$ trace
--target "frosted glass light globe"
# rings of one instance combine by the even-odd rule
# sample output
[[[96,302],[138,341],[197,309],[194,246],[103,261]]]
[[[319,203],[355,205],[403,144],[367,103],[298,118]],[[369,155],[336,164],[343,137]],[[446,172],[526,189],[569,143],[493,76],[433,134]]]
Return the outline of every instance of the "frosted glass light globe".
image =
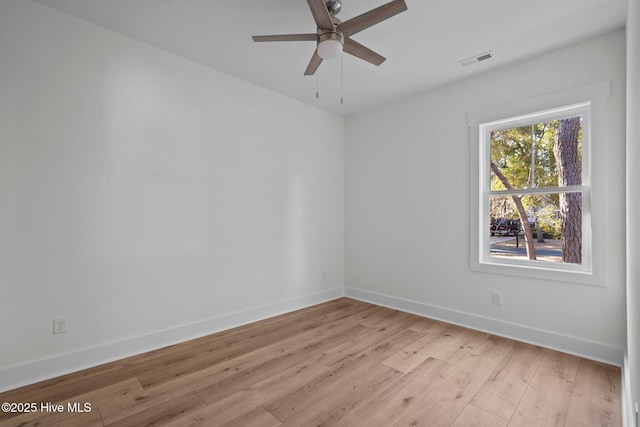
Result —
[[[341,42],[337,40],[330,39],[324,40],[319,43],[317,49],[318,54],[321,58],[325,60],[329,60],[338,58],[341,54],[343,50],[343,46]]]

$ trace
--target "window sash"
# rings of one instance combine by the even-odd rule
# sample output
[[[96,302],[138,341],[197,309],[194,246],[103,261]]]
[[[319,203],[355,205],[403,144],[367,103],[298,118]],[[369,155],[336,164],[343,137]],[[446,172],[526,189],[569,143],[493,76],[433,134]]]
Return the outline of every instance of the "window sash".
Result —
[[[519,266],[540,269],[559,271],[567,271],[583,273],[591,273],[592,269],[591,244],[591,237],[590,233],[591,229],[590,188],[583,186],[572,186],[573,191],[566,190],[565,193],[580,193],[582,197],[582,255],[580,264],[539,260],[532,260],[520,258],[514,259],[492,255],[490,245],[491,236],[488,228],[485,224],[483,235],[480,239],[481,250],[480,251],[480,264]],[[486,215],[481,215],[481,221],[488,223],[485,219],[490,219],[489,208],[489,198],[492,196],[509,196],[514,195],[521,196],[528,195],[521,191],[508,191],[509,195],[504,192],[491,192],[496,194],[489,194],[486,199]],[[539,189],[532,189],[528,194],[555,194],[559,191],[536,191]],[[557,187],[564,190],[569,187]],[[523,236],[523,244],[527,244],[526,243]]]

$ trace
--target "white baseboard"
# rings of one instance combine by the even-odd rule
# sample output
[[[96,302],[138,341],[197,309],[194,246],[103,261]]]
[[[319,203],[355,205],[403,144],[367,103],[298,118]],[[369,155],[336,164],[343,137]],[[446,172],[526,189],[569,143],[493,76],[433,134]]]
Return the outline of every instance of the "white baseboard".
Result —
[[[623,427],[640,427],[638,423],[636,412],[637,412],[632,399],[631,388],[630,366],[629,365],[628,355],[625,351],[624,356],[624,361],[622,369],[622,411]]]
[[[623,350],[618,348],[599,343],[507,322],[430,305],[381,294],[360,289],[346,287],[344,296],[383,306],[435,319],[508,338],[556,350],[590,359],[621,367],[623,363]]]
[[[106,363],[207,335],[325,302],[344,296],[344,288],[340,287],[318,293],[295,298],[213,318],[141,336],[102,345],[6,368],[0,369],[0,392],[6,391],[69,373],[96,366]]]

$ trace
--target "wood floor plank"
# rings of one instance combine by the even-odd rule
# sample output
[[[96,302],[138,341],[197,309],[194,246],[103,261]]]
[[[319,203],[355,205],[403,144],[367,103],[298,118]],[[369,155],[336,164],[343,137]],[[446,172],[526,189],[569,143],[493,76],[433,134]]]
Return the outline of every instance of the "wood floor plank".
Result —
[[[211,404],[208,404],[200,409],[184,417],[175,420],[166,424],[166,427],[208,426],[226,424],[238,418],[242,417],[260,407],[264,402],[264,397],[256,391],[251,389],[243,389],[225,398]]]
[[[175,393],[183,394],[198,392],[219,385],[218,391],[230,395],[242,388],[239,383],[233,390],[222,387],[225,383],[234,383],[239,373],[247,377],[247,373],[255,373],[257,369],[267,368],[273,370],[278,370],[282,366],[272,361],[277,358],[289,357],[296,353],[297,348],[303,346],[309,346],[317,336],[316,332],[308,331],[285,342],[274,343],[273,345],[256,350],[199,371],[178,377],[172,381],[163,383],[122,399],[115,400],[106,405],[102,409],[106,422],[113,422],[113,418],[129,416],[136,410],[146,409],[161,402],[171,400]]]
[[[279,370],[293,366],[308,358],[311,353],[330,347],[348,339],[364,326],[356,325],[350,329],[328,338],[319,336],[315,331],[308,331],[295,335],[284,341],[278,342],[197,372],[188,374],[140,392],[115,400],[101,407],[101,412],[106,423],[111,423],[172,399],[177,395],[199,392],[208,403],[219,400],[274,374]]]
[[[91,405],[99,407],[106,403],[116,399],[122,398],[135,393],[142,391],[143,389],[137,378],[131,378],[121,382],[106,386],[102,386],[93,390],[80,395],[75,396],[71,399],[70,399],[65,402],[74,402],[81,403],[86,402],[91,403]]]
[[[460,363],[463,359],[483,342],[489,335],[485,333],[467,329],[433,354],[433,358],[441,360],[454,365]]]
[[[394,381],[399,379],[402,375],[395,370],[380,364],[386,357],[404,347],[410,342],[415,340],[419,334],[407,329],[381,342],[372,341],[368,349],[345,360],[333,369],[329,375],[321,376],[305,386],[269,403],[263,406],[285,425],[307,425],[311,422],[319,424],[326,422],[334,423],[357,406],[363,404],[363,399],[372,397],[376,391],[381,390]]]
[[[296,347],[290,350],[280,352],[276,354],[266,355],[261,359],[260,363],[246,369],[237,369],[221,380],[209,385],[206,389],[199,392],[207,402],[214,402],[228,395],[241,389],[250,387],[256,383],[262,381],[313,357],[314,354],[321,353],[342,342],[341,339],[348,339],[350,336],[350,331],[346,332],[329,338],[324,338],[310,342],[308,341],[300,341]],[[363,326],[355,325],[353,330],[358,330]]]
[[[159,388],[149,391],[144,391],[132,394],[123,398],[114,400],[105,404],[100,407],[100,411],[105,425],[114,424],[122,420],[135,418],[137,414],[142,413],[148,414],[154,410],[180,398],[186,394],[193,395],[193,393],[184,393],[183,390],[174,388]]]
[[[258,422],[251,419],[253,413],[260,420],[264,420],[266,425],[280,425],[279,421],[263,409],[261,410],[260,405],[285,393],[292,388],[300,387],[318,376],[329,372],[329,368],[311,360],[255,384],[249,388],[241,390],[225,398],[219,400],[183,418],[177,420],[169,424],[171,427],[198,425],[208,426],[213,424],[220,425],[228,423],[240,425],[251,422]],[[237,417],[240,421],[235,421]]]
[[[388,309],[379,306],[363,303],[367,305],[360,307],[364,309],[356,313],[349,316],[349,319],[356,321],[361,324],[365,326],[371,321],[372,316],[376,316],[376,313],[381,312]]]
[[[143,391],[142,387],[137,379],[133,378],[116,384],[95,389],[86,393],[75,396],[69,399],[58,401],[47,400],[36,403],[40,406],[44,402],[50,402],[57,405],[62,404],[65,409],[64,414],[53,414],[40,410],[0,421],[0,427],[6,427],[16,425],[36,425],[40,426],[49,423],[61,423],[67,418],[73,418],[79,422],[82,420],[88,424],[93,423],[92,418],[88,416],[74,416],[68,412],[69,404],[79,404],[83,409],[85,403],[91,404],[91,412],[99,415],[99,410],[100,406],[114,400],[120,399],[132,394]],[[68,423],[71,421],[64,421],[64,423]],[[99,424],[102,425],[101,419]]]
[[[186,363],[183,367],[178,360],[172,370],[166,365],[157,367],[156,371],[138,375],[146,389],[161,387],[172,387],[181,383],[175,381],[186,378],[206,376],[211,381],[227,377],[234,374],[234,372],[250,368],[267,360],[274,354],[288,351],[298,345],[298,340],[291,337],[283,342],[279,340],[266,346],[260,346],[238,352],[229,353],[225,352],[230,357],[218,358],[216,354],[208,361],[204,359],[198,361],[196,365]],[[312,331],[307,331],[301,336],[302,340],[317,338],[317,334]]]
[[[577,373],[580,358],[576,356],[560,352],[553,350],[547,349],[543,359],[538,369],[541,372],[556,376],[556,377],[570,381],[574,381]]]
[[[50,419],[46,418],[40,423],[33,425],[39,427],[74,427],[78,426],[89,427],[102,427],[103,425],[102,419],[98,410],[94,410],[90,412],[80,413],[67,413],[65,417],[60,417],[59,419],[51,418]]]
[[[422,363],[443,347],[451,342],[465,331],[463,328],[453,325],[438,322],[432,324],[432,327],[428,330],[422,338],[384,361],[384,364],[406,374],[407,373]]]
[[[35,415],[35,417],[17,417],[2,421],[2,426],[10,427],[47,427],[51,426],[68,427],[82,426],[93,427],[103,427],[102,419],[98,410],[94,408],[91,412],[75,413],[69,413],[65,406],[64,412],[56,413],[52,413],[38,412],[34,414],[23,414],[26,415]]]
[[[290,319],[280,316],[258,322],[245,330],[237,330],[232,334],[226,334],[212,344],[207,344],[191,351],[187,348],[171,359],[148,363],[144,372],[140,372],[136,375],[145,388],[151,387],[206,368],[215,364],[229,361],[234,358],[267,346],[271,346],[280,341],[290,340],[291,336],[298,333],[303,333],[316,329],[330,336],[334,329],[344,327],[346,322],[341,321],[345,316],[362,311],[362,308],[353,307],[349,304],[343,303],[337,309],[333,303],[322,309],[312,310],[313,316],[304,313],[294,312]],[[196,344],[203,340],[195,340]]]
[[[386,327],[391,324],[406,321],[410,319],[413,323],[415,321],[410,314],[397,310],[381,307],[376,307],[376,309],[371,311],[366,317],[361,319],[360,323],[366,326],[374,328],[381,327]]]
[[[401,377],[400,373],[383,365],[376,363],[367,369],[350,372],[354,375],[343,375],[329,377],[325,387],[317,388],[313,394],[291,395],[278,406],[268,404],[264,407],[286,426],[320,426],[333,425],[349,412],[360,406],[365,399],[378,391],[383,389]]]
[[[371,346],[372,342],[381,342],[397,333],[403,329],[403,325],[395,325],[387,327],[375,328],[362,326],[368,329],[355,336],[348,341],[335,346],[322,353],[315,356],[315,360],[328,366],[336,366],[346,359],[364,351]]]
[[[297,390],[304,387],[315,379],[321,376],[325,376],[331,373],[331,369],[325,365],[311,359],[297,365],[273,376],[252,385],[251,389],[255,390],[263,396],[265,402],[270,402],[290,392],[290,390]]]
[[[229,422],[224,424],[222,427],[278,427],[283,424],[270,413],[261,407],[258,407],[244,415]]]
[[[419,406],[425,404],[425,396],[431,390],[439,385],[454,367],[442,361],[431,358],[427,360],[387,388],[380,392],[366,403],[355,410],[350,412],[336,424],[336,426],[347,427],[360,425],[367,426],[393,426],[415,406]]]
[[[472,405],[467,405],[464,410],[451,426],[452,427],[506,427],[508,422],[508,421],[489,412],[483,410]]]
[[[593,361],[582,359],[579,365],[576,377],[575,385],[567,417],[566,427],[579,427],[587,425],[604,426],[617,426],[622,425],[621,415],[619,409],[622,405],[621,398],[621,379],[619,369]]]
[[[433,328],[435,323],[445,323],[433,319],[422,317],[417,317],[414,321],[409,328],[410,329],[423,334],[429,332]]]
[[[566,421],[567,414],[570,403],[573,390],[573,383],[554,375],[542,372],[537,372],[528,387],[509,424],[509,427],[554,426],[564,426]]]
[[[292,332],[296,330],[306,331],[316,326],[325,326],[329,323],[353,316],[369,308],[355,303],[347,299],[339,299],[323,304],[262,320],[247,326],[239,327],[219,334],[228,346],[239,343],[245,345],[250,342],[255,346],[259,346],[261,337],[268,337],[267,341],[272,341],[276,336],[284,331]]]
[[[500,361],[487,347],[478,354],[472,353],[451,371],[439,385],[425,395],[425,400],[424,404],[413,408],[398,422],[396,426],[412,426],[449,427],[454,423],[477,392],[498,366]],[[486,351],[489,358],[480,354]]]
[[[133,414],[124,418],[121,418],[111,423],[105,423],[104,426],[115,427],[138,427],[164,425],[168,424],[173,420],[179,419],[183,417],[187,414],[192,413],[205,406],[205,402],[196,394],[189,394],[178,396],[169,401],[160,403],[143,411],[137,411]]]
[[[545,353],[543,348],[523,343],[516,343],[498,367],[473,398],[471,404],[508,420],[512,417],[517,407],[540,363]]]
[[[471,355],[481,356],[481,357],[495,361],[499,364],[517,343],[516,341],[496,336],[489,336],[476,348],[471,353]]]
[[[100,366],[65,375],[38,383],[2,393],[0,393],[1,402],[61,402],[72,398],[112,384],[117,384],[129,379],[133,376],[130,372],[123,371],[124,364],[120,361],[109,364]],[[13,417],[9,414],[0,412],[0,421]],[[52,391],[55,391],[56,400],[52,400]]]

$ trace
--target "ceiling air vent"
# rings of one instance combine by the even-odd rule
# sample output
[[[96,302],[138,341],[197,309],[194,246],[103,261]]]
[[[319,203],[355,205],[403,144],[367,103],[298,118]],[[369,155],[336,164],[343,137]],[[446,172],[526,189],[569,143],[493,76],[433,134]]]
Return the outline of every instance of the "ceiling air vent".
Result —
[[[491,51],[476,55],[472,57],[458,61],[461,66],[464,67],[483,61],[490,59],[493,57],[493,53]]]

